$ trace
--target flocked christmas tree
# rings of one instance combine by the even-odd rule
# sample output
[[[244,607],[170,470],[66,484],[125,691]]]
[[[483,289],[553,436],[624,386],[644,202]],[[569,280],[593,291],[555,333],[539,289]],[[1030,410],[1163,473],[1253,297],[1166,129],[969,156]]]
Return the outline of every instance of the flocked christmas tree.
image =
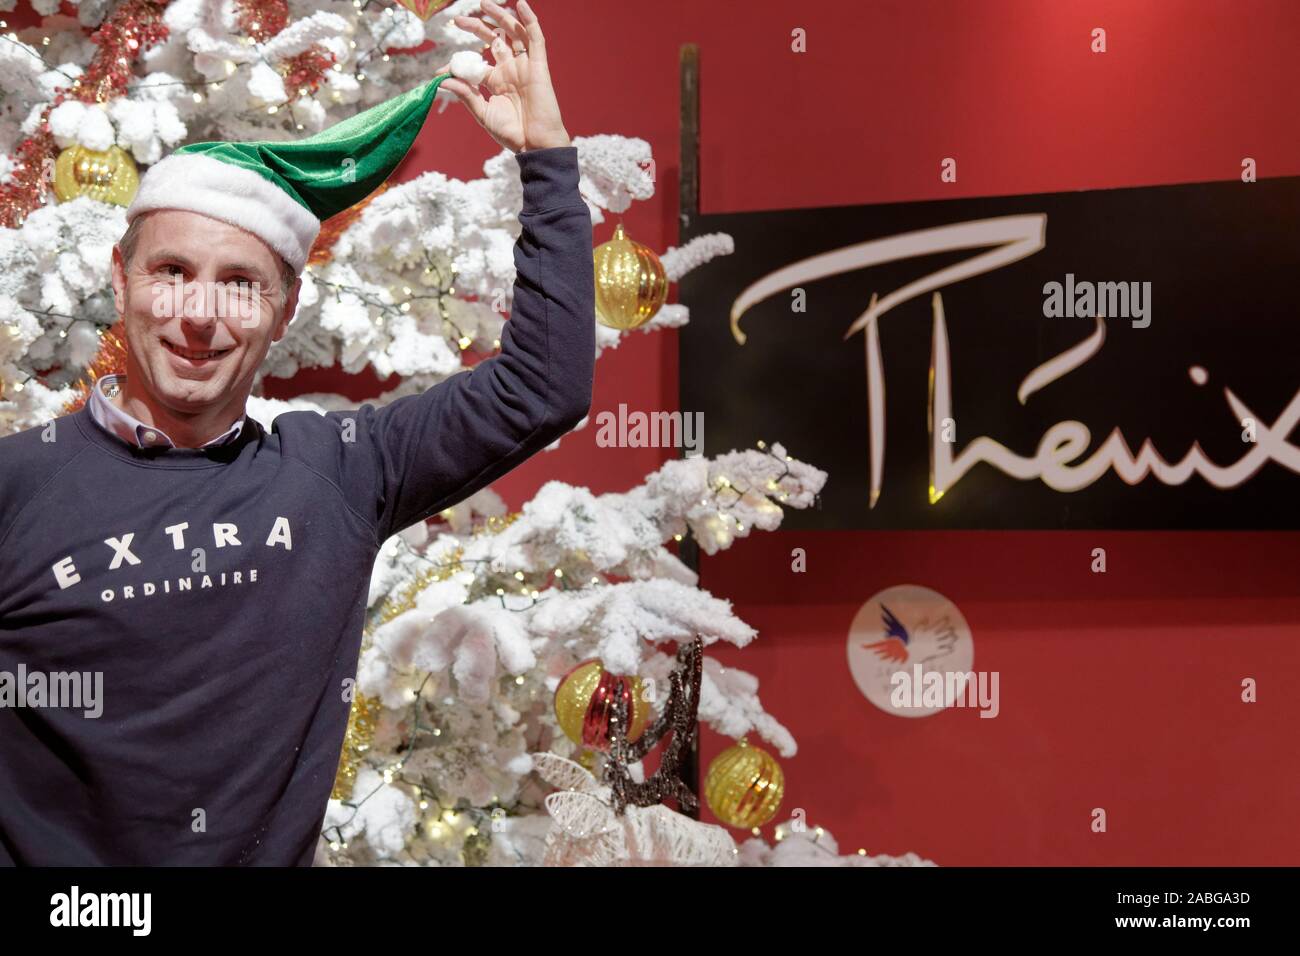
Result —
[[[754,838],[740,846],[664,807],[612,810],[603,774],[610,757],[566,736],[555,692],[576,670],[629,687],[638,727],[663,715],[677,647],[698,639],[704,647],[697,719],[769,760],[796,753],[792,735],[760,704],[754,677],[709,658],[706,646],[721,640],[742,647],[757,636],[722,599],[708,594],[670,548],[689,534],[708,555],[781,522],[784,508],[810,506],[827,476],[772,444],[719,456],[670,461],[627,493],[598,495],[553,480],[514,514],[490,488],[385,543],[370,586],[370,617],[352,699],[352,715],[317,860],[325,865],[608,862],[665,852],[687,862],[705,844],[739,863],[907,864],[920,859],[842,855],[821,828],[780,827],[776,848]],[[39,426],[78,407],[92,378],[122,366],[108,266],[139,171],[184,143],[212,139],[289,139],[308,135],[426,80],[456,54],[483,46],[450,17],[477,13],[477,0],[410,0],[408,7],[370,0],[31,0],[42,22],[0,39],[0,435]],[[381,403],[428,388],[496,350],[509,311],[522,196],[515,162],[505,150],[484,163],[483,178],[463,183],[433,171],[382,191],[326,224],[310,259],[290,333],[271,348],[247,411],[265,425],[287,408],[354,408],[343,396],[315,394],[284,402],[259,397],[262,380],[325,365],[401,378],[397,388],[367,400]],[[577,136],[582,191],[596,224],[653,195],[650,146],[636,137]],[[679,326],[688,320],[684,306],[662,303],[662,288],[732,248],[731,238],[717,233],[657,256],[639,251],[661,285],[660,296],[597,325],[597,353],[631,333]],[[583,833],[559,818],[568,808],[543,799],[557,786],[601,826]],[[593,723],[582,685],[578,724]],[[778,808],[769,799],[749,808],[769,816]]]

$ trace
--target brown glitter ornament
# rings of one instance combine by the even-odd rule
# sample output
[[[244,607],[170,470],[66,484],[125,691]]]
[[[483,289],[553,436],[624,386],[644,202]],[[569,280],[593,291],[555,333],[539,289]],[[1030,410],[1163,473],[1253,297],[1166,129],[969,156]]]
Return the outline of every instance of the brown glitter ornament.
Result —
[[[612,722],[610,755],[604,769],[604,779],[610,786],[615,814],[622,815],[627,805],[652,806],[670,798],[678,801],[680,811],[689,814],[698,809],[698,800],[680,776],[679,769],[684,747],[691,741],[697,719],[702,671],[702,643],[696,638],[680,645],[677,652],[677,663],[670,677],[671,689],[669,698],[659,719],[636,742],[629,742],[619,729],[626,726],[627,702],[619,697],[614,702],[615,718]],[[672,737],[654,774],[642,783],[633,781],[627,766],[642,759],[669,732]]]

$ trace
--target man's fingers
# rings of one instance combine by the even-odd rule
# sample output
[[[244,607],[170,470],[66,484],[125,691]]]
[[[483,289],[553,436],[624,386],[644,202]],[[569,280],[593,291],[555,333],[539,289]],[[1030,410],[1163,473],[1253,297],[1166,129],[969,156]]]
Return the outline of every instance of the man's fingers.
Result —
[[[519,0],[518,8],[523,27],[527,36],[526,44],[531,61],[545,70],[547,64],[546,55],[545,40],[539,19],[526,0]]]
[[[476,18],[457,15],[453,20],[460,28],[472,33],[479,38],[490,44],[495,37],[509,38],[510,34],[505,28],[499,26],[487,17]]]
[[[505,8],[490,0],[482,0],[483,8],[499,21],[509,38],[527,47],[528,36],[522,24]]]
[[[539,19],[526,0],[519,0],[518,7],[522,24],[527,33],[530,50],[534,43],[539,46],[544,45],[545,40]]]
[[[462,29],[471,33],[489,45],[495,60],[500,61],[502,57],[493,46],[497,37],[507,37],[523,45],[531,61],[543,71],[547,70],[545,39],[538,18],[530,6],[523,0],[519,4],[520,19],[511,16],[509,12],[488,0],[484,0],[485,9],[494,7],[501,12],[495,15],[505,23],[506,27],[498,26],[486,17],[479,18],[460,15],[453,17],[453,22]]]
[[[453,19],[457,26],[485,41],[490,43],[495,35],[494,31],[478,18],[456,15]]]
[[[489,62],[494,65],[499,65],[510,57],[509,45],[504,41],[501,32],[490,29],[481,21],[473,19],[471,23],[457,24],[467,31],[473,33],[485,42],[485,48],[478,52],[486,59],[489,52],[493,55]],[[471,18],[455,17],[455,21],[466,20],[470,22]]]
[[[455,77],[444,80],[440,85],[440,89],[446,89],[453,93],[462,102],[481,125],[485,123],[487,103],[479,92],[461,80]]]

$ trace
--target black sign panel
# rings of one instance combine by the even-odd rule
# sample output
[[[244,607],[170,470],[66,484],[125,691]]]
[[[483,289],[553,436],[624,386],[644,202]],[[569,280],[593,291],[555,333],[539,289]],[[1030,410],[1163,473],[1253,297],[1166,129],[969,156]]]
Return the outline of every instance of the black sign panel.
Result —
[[[1267,180],[700,216],[683,239],[720,231],[734,236],[737,251],[685,276],[679,293],[692,318],[681,334],[681,411],[703,413],[705,455],[780,440],[790,454],[830,472],[819,509],[787,513],[788,528],[1300,528],[1300,177]]]

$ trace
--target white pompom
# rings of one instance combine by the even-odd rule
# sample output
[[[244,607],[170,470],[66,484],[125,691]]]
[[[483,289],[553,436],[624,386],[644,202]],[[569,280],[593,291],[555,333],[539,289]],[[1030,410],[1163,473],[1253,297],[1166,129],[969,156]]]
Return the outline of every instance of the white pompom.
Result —
[[[74,321],[68,330],[67,341],[69,362],[76,367],[82,367],[88,364],[97,354],[102,345],[94,324],[86,321]]]
[[[105,109],[89,105],[79,124],[76,135],[77,140],[86,148],[97,151],[106,151],[115,143],[116,133]]]
[[[485,61],[481,55],[473,51],[460,51],[453,55],[450,62],[450,70],[453,76],[462,80],[472,86],[479,86],[492,70],[492,66]]]
[[[48,121],[48,127],[59,147],[66,147],[76,143],[76,134],[86,114],[87,108],[85,104],[76,100],[67,100],[50,110]]]
[[[288,98],[281,76],[266,63],[258,61],[252,68],[247,83],[247,88],[250,96],[264,104],[271,105],[278,105],[286,102]]]

